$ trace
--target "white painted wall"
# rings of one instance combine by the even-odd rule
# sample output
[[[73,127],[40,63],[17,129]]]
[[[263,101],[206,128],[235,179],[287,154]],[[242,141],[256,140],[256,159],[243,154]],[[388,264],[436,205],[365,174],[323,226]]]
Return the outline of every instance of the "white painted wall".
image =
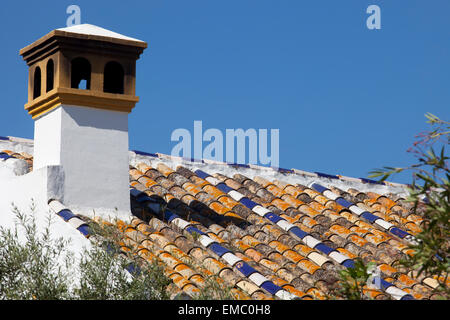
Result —
[[[34,135],[34,148],[33,169],[39,169],[51,165],[61,165],[61,126],[62,108],[60,107],[51,111],[35,120]]]
[[[113,215],[123,219],[130,216],[129,185],[128,128],[128,113],[76,106],[63,105],[36,120],[35,127],[35,147],[34,152],[35,170],[51,165],[61,165],[64,172],[63,187],[63,198],[59,200],[76,213],[81,213],[89,215]]]

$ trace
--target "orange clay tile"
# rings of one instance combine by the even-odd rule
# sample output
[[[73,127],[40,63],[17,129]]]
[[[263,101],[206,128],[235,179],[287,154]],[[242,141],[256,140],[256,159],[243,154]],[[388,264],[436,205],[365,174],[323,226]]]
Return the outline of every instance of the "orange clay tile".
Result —
[[[417,300],[421,300],[425,298],[426,297],[422,294],[417,292],[418,291],[410,290],[412,289],[405,287],[407,288],[403,288],[402,290],[410,294]]]
[[[213,201],[215,202],[210,202],[212,203],[208,206],[217,213],[221,215],[223,215],[231,210],[220,203],[221,202]]]
[[[237,190],[243,186],[238,182],[232,179],[227,179],[224,181],[226,185],[233,189]]]
[[[152,241],[156,243],[161,247],[163,247],[169,244],[171,242],[166,238],[165,238],[163,234],[159,232],[155,232],[151,234],[150,233],[149,237]]]
[[[312,198],[313,198],[318,195],[319,195],[321,194],[316,191],[308,188],[305,188],[303,191],[303,193],[305,193],[311,197]]]
[[[302,259],[304,260],[300,260],[297,264],[297,266],[311,274],[312,274],[321,268],[312,262],[306,259]]]
[[[386,233],[382,231],[378,230],[374,228],[370,228],[372,229],[369,229],[371,233],[372,233],[376,236],[384,240],[385,241],[390,239],[393,238]]]
[[[131,181],[130,180],[130,185],[135,188],[140,185],[140,182],[139,182],[135,180]]]
[[[341,215],[333,211],[328,209],[327,207],[322,213],[324,216],[328,217],[333,221],[337,220],[337,219],[342,217]]]
[[[283,254],[283,252],[289,249],[289,247],[285,245],[278,241],[275,240],[270,242],[269,243],[268,245],[273,248],[280,253]]]
[[[363,287],[363,293],[366,297],[367,296],[372,299],[376,299],[378,295],[382,295],[384,294],[380,291],[375,289],[369,289],[366,285],[364,286]]]
[[[207,181],[196,176],[192,176],[192,177],[189,178],[193,181],[193,183],[196,185],[202,188],[205,188],[203,187],[210,185],[208,186],[212,185]]]
[[[309,254],[313,251],[315,250],[308,247],[307,246],[302,244],[297,244],[299,245],[294,246],[295,251],[299,252],[302,255],[306,257]]]
[[[227,268],[227,266],[216,259],[210,257],[205,259],[204,259],[202,263],[206,268],[215,274],[217,274],[222,270],[226,268]]]
[[[418,283],[408,276],[404,274],[401,274],[396,280],[400,282],[407,287],[411,287],[416,284]]]
[[[233,208],[240,203],[237,202],[227,195],[225,195],[217,198],[219,202],[226,206],[227,207],[231,209],[233,209]]]
[[[291,282],[297,277],[294,274],[285,268],[281,267],[283,268],[279,268],[276,272],[276,275],[290,282]]]
[[[377,202],[384,206],[385,208],[390,209],[394,206],[396,205],[396,203],[390,199],[384,196],[380,196],[377,200]]]
[[[259,252],[252,248],[250,248],[244,251],[245,255],[257,262],[261,262],[260,261],[264,256]]]
[[[401,213],[405,213],[408,211],[402,207],[398,205],[396,205],[390,209],[392,210],[390,211],[400,211]]]
[[[318,202],[314,201],[311,202],[307,204],[309,205],[309,206],[314,209],[318,211],[319,212],[321,212],[325,210],[326,209],[327,209],[326,207]]]
[[[279,198],[285,194],[282,190],[273,184],[269,184],[271,185],[266,186],[266,190],[267,190],[273,194],[274,196],[279,197]]]
[[[337,224],[335,224],[330,227],[330,231],[331,231],[336,234],[346,239],[351,232],[346,228]]]
[[[161,252],[163,253],[159,254],[159,258],[170,267],[173,268],[177,265],[181,263],[182,263],[181,260],[178,259],[166,252]]]
[[[184,286],[182,290],[188,294],[190,296],[194,296],[198,294],[199,294],[200,290],[195,286],[192,284],[188,284]]]
[[[299,218],[298,216],[294,218],[295,217],[291,217],[285,214],[280,214],[280,217],[285,219],[286,220],[291,223],[293,223],[297,222]]]
[[[284,287],[282,288],[294,295],[300,298],[311,299],[310,297],[306,295],[307,294],[299,290],[294,288],[292,285],[288,284],[285,285],[281,287]]]
[[[405,225],[408,230],[415,235],[423,231],[422,230],[420,227],[419,227],[413,222],[408,222],[410,223],[406,223],[406,225]]]
[[[192,201],[197,201],[197,199],[191,195],[190,194],[186,194],[182,196],[180,200],[185,203],[189,205]]]
[[[306,293],[307,294],[311,296],[315,299],[322,300],[326,300],[326,296],[319,290],[318,289],[313,287],[307,290]]]
[[[231,288],[230,290],[232,294],[234,299],[237,300],[250,300],[251,298],[246,294],[242,291],[238,289],[234,288]]]
[[[262,243],[253,237],[248,235],[247,235],[242,238],[243,243],[251,247],[255,247],[259,244],[261,244]]]
[[[148,171],[152,169],[152,167],[151,167],[146,164],[142,162],[141,162],[136,166],[137,168],[138,169],[145,174]]]
[[[283,256],[284,256],[293,262],[297,264],[300,260],[305,259],[305,257],[294,251],[290,249],[283,252]]]
[[[289,208],[293,208],[292,205],[291,205],[284,201],[280,199],[275,199],[270,203],[275,206],[279,209],[283,211],[287,210]]]
[[[284,188],[284,190],[285,192],[295,197],[296,198],[303,192],[298,190],[298,189],[291,185],[289,185]]]
[[[275,238],[279,238],[282,235],[286,233],[273,225],[269,224],[265,224],[262,229],[268,234],[269,234],[275,237]]]
[[[189,255],[193,257],[194,259],[198,260],[202,260],[205,254],[205,251],[203,249],[199,248],[193,248],[189,251]]]
[[[248,281],[244,280],[237,282],[236,285],[245,292],[249,294],[249,295],[253,295],[256,291],[261,291],[261,289],[254,284]]]
[[[324,205],[324,207],[329,200],[330,202],[330,199],[329,199],[324,196],[320,194],[314,197],[314,201],[319,202],[317,203]]]
[[[219,243],[225,243],[227,242],[215,234],[211,232],[206,234],[208,235],[208,236],[215,241]]]
[[[255,291],[251,296],[253,300],[262,300],[260,301],[269,300],[275,300],[275,299],[269,296],[261,291]]]
[[[334,201],[329,201],[325,203],[324,206],[335,212],[340,213],[344,211],[347,212],[350,210],[340,205]]]
[[[234,218],[236,222],[240,221],[244,222],[245,220],[241,217],[235,213],[231,211],[230,211],[225,214],[226,217]]]
[[[312,231],[311,228],[309,228],[302,224],[298,222],[295,222],[294,225],[298,227],[303,231],[309,233],[313,232]]]
[[[203,190],[207,192],[209,194],[216,198],[218,198],[224,195],[225,195],[225,193],[215,187],[211,185],[207,185],[203,187]]]
[[[305,204],[305,203],[301,201],[290,195],[285,194],[285,195],[282,196],[282,200],[283,200],[287,203],[291,205],[295,208],[299,207],[301,205]]]
[[[303,205],[298,208],[299,211],[311,217],[313,217],[320,214],[321,213],[317,211],[307,205]]]
[[[164,199],[168,204],[171,200],[176,199],[172,194],[168,193],[166,194],[165,194]]]
[[[369,231],[365,228],[358,227],[356,226],[351,226],[349,230],[353,233],[357,234],[362,237],[364,237]]]
[[[130,168],[129,173],[133,179],[138,180],[143,174],[144,173],[139,170],[135,169],[131,169]]]
[[[175,257],[179,259],[187,260],[191,260],[192,258],[184,253],[184,252],[174,245],[173,244],[169,244],[165,246],[164,249]]]
[[[206,283],[204,279],[201,275],[197,274],[193,274],[189,279],[191,281],[196,285],[200,287],[204,286]]]
[[[352,259],[358,258],[356,257],[358,256],[354,254],[348,250],[343,248],[337,248],[336,250],[340,252],[342,254]]]
[[[379,267],[381,271],[389,276],[391,276],[396,273],[397,273],[397,270],[391,266],[387,264],[381,264],[377,267]]]
[[[238,239],[234,239],[232,243],[239,251],[244,252],[248,249],[251,248],[251,247],[247,245],[242,241]]]
[[[359,220],[360,219],[354,216],[354,215],[347,211],[342,211],[344,212],[340,212],[340,216],[344,217],[344,218],[353,223],[357,223],[355,222]]]
[[[414,222],[416,225],[420,226],[423,222],[424,220],[419,216],[415,214],[411,214],[406,217],[406,220]]]
[[[369,242],[365,240],[361,237],[357,235],[353,234],[351,234],[350,236],[349,234],[348,240],[350,240],[355,244],[360,247],[362,247],[368,243]]]
[[[162,163],[159,163],[157,166],[157,170],[163,174],[163,175],[167,177],[168,176],[175,171],[173,170],[166,165]]]
[[[184,278],[184,277],[177,273],[173,273],[168,277],[170,277],[177,287],[181,288],[182,290],[186,285],[191,284],[192,286],[192,283],[188,280]]]
[[[356,221],[355,224],[359,227],[358,232],[364,232],[363,228],[364,230],[365,228],[366,232],[372,228],[374,227],[370,224],[364,221],[360,220]]]
[[[385,240],[374,235],[370,233],[369,233],[364,236],[364,239],[375,245],[379,245],[381,243],[385,241]]]
[[[195,195],[203,190],[199,187],[190,182],[185,182],[182,187],[190,193],[194,195]]]
[[[308,217],[304,217],[301,223],[309,228],[311,228],[318,224],[316,220],[313,219]]]
[[[414,255],[416,251],[413,249],[405,249],[401,251],[411,257],[414,256]]]
[[[374,199],[374,200],[378,199],[381,195],[377,193],[371,192],[366,192],[366,194],[370,199]]]
[[[157,183],[151,179],[145,176],[141,176],[143,177],[140,177],[138,181],[146,187],[146,188],[150,188],[152,186],[157,185]]]
[[[195,273],[196,274],[192,269],[185,264],[183,263],[181,263],[174,267],[174,270],[181,274],[183,277],[188,278],[192,277]]]
[[[280,268],[281,266],[277,263],[265,258],[260,260],[259,259],[259,263],[263,266],[273,271],[273,272],[277,272]]]
[[[270,181],[259,176],[255,176],[253,179],[255,182],[259,184],[265,188],[269,185],[272,184]]]
[[[387,212],[387,209],[385,207],[378,203],[374,203],[370,206],[376,211],[378,211],[384,214],[388,213]]]

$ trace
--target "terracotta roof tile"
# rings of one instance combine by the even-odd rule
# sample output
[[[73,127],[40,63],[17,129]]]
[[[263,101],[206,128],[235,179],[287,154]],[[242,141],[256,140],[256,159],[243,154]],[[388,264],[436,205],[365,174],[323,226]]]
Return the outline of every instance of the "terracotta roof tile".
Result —
[[[394,298],[407,298],[426,299],[433,298],[432,288],[436,286],[436,280],[424,277],[417,279],[391,266],[405,254],[411,253],[407,246],[421,230],[422,217],[410,213],[412,209],[396,194],[382,194],[378,192],[364,192],[352,186],[345,190],[331,185],[327,188],[318,183],[307,185],[288,183],[279,178],[257,175],[252,178],[241,173],[227,175],[222,172],[207,172],[189,167],[170,164],[170,158],[157,156],[165,161],[140,163],[130,167],[130,185],[136,192],[132,194],[133,212],[140,218],[134,218],[129,225],[118,224],[127,239],[122,250],[131,250],[134,246],[141,257],[148,260],[157,259],[173,282],[171,289],[174,294],[181,291],[191,296],[197,295],[208,279],[213,275],[219,276],[219,281],[231,286],[233,295],[241,299],[276,299],[280,298],[325,299],[337,280],[339,270],[352,266],[352,260],[359,256],[367,261],[374,261],[381,270],[383,279],[398,291]],[[395,290],[365,288],[365,294],[374,299],[388,299]],[[16,157],[33,163],[30,156],[7,151],[4,157]],[[145,198],[139,192],[154,199],[156,206],[149,207]],[[150,209],[163,205],[167,205],[166,211]],[[308,179],[320,178],[320,174],[310,174]],[[296,175],[295,171],[288,170],[286,174]],[[337,177],[329,180],[345,178]]]

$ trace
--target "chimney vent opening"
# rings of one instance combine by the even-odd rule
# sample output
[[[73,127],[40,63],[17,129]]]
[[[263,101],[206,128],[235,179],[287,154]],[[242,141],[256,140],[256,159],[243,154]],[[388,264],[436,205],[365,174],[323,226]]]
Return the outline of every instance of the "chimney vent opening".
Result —
[[[41,71],[40,67],[36,67],[34,74],[33,89],[33,99],[35,99],[41,95]]]
[[[54,87],[54,63],[52,59],[49,59],[48,63],[47,64],[46,75],[47,73],[46,88],[46,92],[47,92],[51,91]]]
[[[87,90],[90,90],[91,74],[91,66],[88,60],[84,58],[79,57],[71,60],[71,88]]]
[[[114,61],[110,61],[105,65],[104,72],[104,86],[103,90],[105,93],[109,93],[124,94],[124,70],[121,64]]]

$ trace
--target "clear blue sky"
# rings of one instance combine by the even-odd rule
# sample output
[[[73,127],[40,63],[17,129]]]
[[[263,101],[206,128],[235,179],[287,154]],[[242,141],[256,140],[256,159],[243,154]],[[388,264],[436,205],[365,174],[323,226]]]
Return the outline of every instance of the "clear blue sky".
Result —
[[[137,91],[140,101],[129,118],[130,148],[151,152],[170,153],[176,143],[170,141],[170,134],[177,128],[193,129],[193,120],[202,120],[204,129],[217,128],[225,132],[225,128],[280,128],[280,166],[365,178],[370,170],[384,166],[400,166],[412,163],[415,159],[405,151],[413,144],[415,134],[426,129],[424,113],[431,112],[446,120],[450,120],[450,0],[398,0],[394,1],[364,0],[267,1],[263,0],[202,0],[110,1],[10,1],[1,4],[0,19],[2,75],[0,79],[1,101],[0,135],[33,138],[33,120],[23,109],[27,94],[27,66],[18,53],[20,49],[54,29],[66,26],[66,7],[71,4],[78,4],[82,9],[81,23],[94,24],[150,43],[137,65]],[[368,30],[366,9],[371,3],[381,7],[381,30]],[[390,180],[410,183],[409,175],[402,175]]]

